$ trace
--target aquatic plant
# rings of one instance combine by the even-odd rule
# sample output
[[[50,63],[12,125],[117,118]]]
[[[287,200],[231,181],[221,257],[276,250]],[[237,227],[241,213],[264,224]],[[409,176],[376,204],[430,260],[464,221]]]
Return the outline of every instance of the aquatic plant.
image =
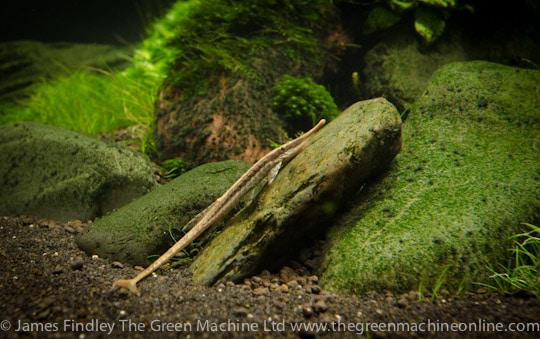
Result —
[[[422,37],[426,44],[430,44],[437,40],[445,30],[446,20],[452,11],[463,10],[473,11],[472,5],[464,3],[467,0],[386,0],[386,4],[378,4],[372,8],[367,18],[365,25],[365,30],[367,34],[375,32],[392,26],[396,24],[409,13],[414,12],[414,26],[417,33]]]
[[[151,155],[156,153],[155,143],[151,133],[154,122],[153,107],[158,87],[165,76],[164,65],[169,50],[155,40],[144,40],[142,44],[147,49],[137,49],[132,57],[123,54],[122,57],[130,61],[131,65],[122,71],[89,67],[71,68],[60,63],[59,66],[63,71],[49,78],[43,78],[31,86],[28,91],[28,98],[22,99],[16,103],[2,102],[0,124],[16,123],[22,121],[39,121],[91,135],[95,135],[129,127],[135,139],[133,143],[138,144],[144,154]],[[153,50],[147,46],[154,46],[153,58],[144,58]],[[158,26],[152,28],[162,33],[168,31]]]
[[[169,65],[174,61],[179,51],[172,43],[175,38],[184,25],[193,11],[199,6],[200,1],[195,0],[189,1],[176,1],[168,11],[161,17],[148,24],[146,28],[146,36],[140,45],[135,50],[132,59],[132,66],[126,69],[124,73],[129,76],[142,77],[148,78],[160,83],[166,76]]]
[[[211,81],[208,75],[228,72],[250,77],[257,77],[257,73],[253,68],[253,64],[262,61],[264,51],[270,46],[284,46],[284,57],[293,58],[302,53],[310,53],[319,58],[323,52],[315,36],[315,32],[318,28],[319,19],[325,15],[332,2],[329,0],[301,1],[277,0],[272,1],[252,0],[232,3],[224,0],[191,0],[175,4],[165,17],[154,25],[153,31],[138,53],[138,58],[149,60],[151,64],[158,64],[165,69],[170,82],[181,88],[186,97],[198,94],[204,94]],[[164,47],[169,50],[167,55],[159,54]]]
[[[298,78],[288,75],[284,75],[274,86],[273,110],[285,120],[289,126],[289,131],[300,130],[304,130],[316,124],[319,119],[323,118],[329,121],[338,115],[338,109],[332,97],[325,87],[316,83],[310,78]]]
[[[159,164],[159,166],[164,173],[163,176],[168,179],[177,177],[186,172],[191,166],[181,158],[173,158],[164,161]]]
[[[29,98],[20,102],[18,106],[11,106],[3,117],[2,123],[6,123],[22,121],[36,121],[46,123],[92,135],[111,131],[136,125],[140,126],[140,137],[143,143],[153,121],[153,107],[156,90],[152,83],[139,79],[129,77],[124,74],[93,69],[82,69],[73,71],[70,75],[42,81],[34,85]]]
[[[510,264],[506,265],[499,265],[499,269],[489,268],[492,273],[491,279],[495,282],[492,284],[481,283],[479,284],[493,289],[497,289],[510,292],[524,291],[533,294],[540,298],[540,227],[526,223],[522,223],[530,229],[530,231],[518,234],[511,237],[514,245],[512,249],[513,257]]]

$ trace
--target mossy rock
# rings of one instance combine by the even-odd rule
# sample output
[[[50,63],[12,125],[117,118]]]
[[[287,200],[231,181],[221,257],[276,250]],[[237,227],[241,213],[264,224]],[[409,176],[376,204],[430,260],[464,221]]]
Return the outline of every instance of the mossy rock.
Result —
[[[470,287],[472,283],[487,280],[490,273],[487,267],[508,262],[509,236],[522,231],[522,222],[535,223],[540,215],[539,176],[540,170],[539,145],[540,99],[539,95],[540,72],[504,66],[486,62],[470,62],[446,64],[433,76],[424,92],[416,101],[409,118],[403,125],[403,150],[397,157],[388,176],[365,188],[358,205],[328,234],[329,245],[320,273],[322,287],[344,293],[357,293],[373,290],[388,290],[396,292],[423,289],[432,291],[439,285],[450,290]]]
[[[175,243],[173,238],[180,239],[183,234],[182,227],[201,211],[226,191],[248,168],[248,163],[236,160],[230,160],[221,162],[202,165],[184,174],[165,185],[157,188],[146,195],[96,221],[76,238],[77,245],[89,254],[97,254],[102,257],[135,265],[142,265],[146,266],[152,261],[147,258],[152,255],[159,255]]]
[[[222,0],[191,1],[183,6],[174,6],[168,16],[178,19],[173,36],[169,38],[168,48],[176,50],[167,68],[167,77],[160,89],[155,107],[156,121],[154,135],[160,160],[179,157],[195,165],[228,159],[239,159],[252,163],[272,149],[273,144],[286,142],[285,124],[272,109],[273,87],[282,75],[287,74],[320,82],[323,78],[325,71],[335,67],[336,59],[331,57],[331,48],[328,44],[329,37],[338,32],[339,21],[331,1],[325,0],[291,4],[287,0],[268,3],[257,1],[247,1],[234,4]],[[288,133],[292,137],[306,126],[294,126],[298,129]]]
[[[31,215],[63,222],[72,219],[88,220],[96,218],[124,205],[145,194],[155,186],[156,182],[149,162],[137,153],[125,148],[98,140],[83,134],[44,124],[26,122],[20,124],[0,126],[0,203],[0,215]]]
[[[194,284],[216,284],[228,281],[239,281],[262,270],[274,270],[295,256],[298,250],[326,229],[342,205],[373,176],[385,170],[401,148],[401,118],[393,105],[382,97],[355,103],[309,139],[305,148],[289,163],[283,167],[270,185],[264,187],[253,203],[233,218],[223,231],[199,254],[191,266]]]

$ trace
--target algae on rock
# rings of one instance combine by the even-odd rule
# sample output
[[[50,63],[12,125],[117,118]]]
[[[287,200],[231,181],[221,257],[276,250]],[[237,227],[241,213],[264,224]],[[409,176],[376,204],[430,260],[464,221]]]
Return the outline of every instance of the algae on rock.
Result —
[[[167,77],[159,93],[155,108],[156,122],[154,135],[160,159],[179,157],[195,165],[227,159],[240,159],[253,163],[271,149],[272,143],[283,143],[286,139],[284,124],[272,110],[273,86],[282,74],[298,77],[309,77],[317,81],[321,80],[326,69],[336,66],[335,51],[337,45],[329,37],[340,27],[333,3],[327,0],[318,0],[310,2],[292,2],[279,0],[274,2],[246,1],[233,4],[224,0],[190,1],[189,16],[180,16],[174,37],[169,38],[170,43],[177,51],[167,73]]]
[[[19,124],[0,126],[0,211],[1,215],[31,215],[63,222],[72,219],[87,220],[96,218],[124,205],[145,194],[156,185],[155,179],[150,165],[146,159],[129,149],[107,143],[83,134],[40,123],[25,122]]]
[[[97,254],[104,258],[115,260],[134,265],[145,265],[149,264],[148,256],[160,254],[174,243],[171,234],[178,240],[182,235],[182,228],[193,217],[226,191],[229,186],[249,167],[245,162],[233,160],[216,163],[211,163],[200,166],[184,174],[163,186],[157,188],[146,195],[115,211],[96,221],[76,237],[77,244],[89,254]]]
[[[274,269],[316,235],[329,226],[328,222],[348,199],[368,180],[384,171],[401,148],[401,120],[395,107],[382,97],[355,103],[310,139],[306,148],[281,170],[271,185],[262,191],[255,204],[238,215],[227,226],[197,257],[191,266],[193,273],[193,281],[198,284],[209,284],[231,280],[237,280],[263,269]]]
[[[403,149],[394,162],[389,175],[364,191],[357,207],[348,214],[329,233],[328,251],[320,271],[321,283],[324,288],[345,293],[359,293],[371,290],[388,290],[399,292],[422,288],[432,290],[438,280],[447,289],[459,289],[486,278],[490,273],[486,267],[507,261],[509,244],[508,236],[520,232],[520,222],[532,222],[540,216],[539,176],[540,170],[539,147],[540,99],[539,95],[540,72],[504,66],[486,62],[448,63],[434,75],[423,93],[416,101],[409,118],[403,125]]]

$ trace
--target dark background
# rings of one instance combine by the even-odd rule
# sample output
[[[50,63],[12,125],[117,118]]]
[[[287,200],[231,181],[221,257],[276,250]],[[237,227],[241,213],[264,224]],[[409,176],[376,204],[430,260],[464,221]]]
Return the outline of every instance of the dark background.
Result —
[[[163,13],[174,1],[170,0],[16,0],[14,1],[5,1],[0,7],[0,41],[27,40],[35,40],[45,42],[64,42],[97,43],[120,45],[127,45],[144,39],[145,26],[151,22],[152,18]]]
[[[97,43],[124,45],[140,41],[144,38],[145,28],[156,16],[161,16],[176,0],[9,0],[0,5],[0,41],[27,40],[35,40],[45,42],[64,42]],[[506,32],[510,27],[529,26],[525,29],[534,32],[538,38],[538,20],[540,20],[540,2],[536,0],[517,0],[513,1],[493,0],[488,1],[480,0],[473,0],[466,3],[472,3],[475,8],[475,13],[472,17],[472,27],[493,34]],[[342,14],[353,23],[358,21],[358,17],[347,18],[348,8],[342,8]],[[452,15],[457,17],[457,12]]]

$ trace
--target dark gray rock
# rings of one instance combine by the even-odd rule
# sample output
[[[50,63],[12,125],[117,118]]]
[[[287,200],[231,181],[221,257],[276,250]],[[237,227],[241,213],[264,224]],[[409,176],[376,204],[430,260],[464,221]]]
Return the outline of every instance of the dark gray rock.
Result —
[[[236,160],[214,163],[209,163],[198,167],[110,214],[98,220],[76,237],[77,244],[89,254],[97,254],[102,257],[135,265],[148,265],[151,261],[148,256],[159,255],[174,244],[173,236],[178,240],[182,235],[181,228],[202,210],[225,192],[249,167],[247,163]]]
[[[468,57],[460,39],[453,35],[438,42],[437,46],[427,50],[422,50],[422,46],[413,32],[401,32],[380,42],[367,52],[364,58],[365,65],[362,85],[365,91],[364,95],[368,97],[383,95],[396,105],[400,111],[412,103],[418,97],[429,80],[439,67],[449,62],[466,60]]]
[[[0,215],[31,215],[63,222],[70,219],[89,220],[103,215],[143,195],[155,186],[155,181],[151,167],[146,160],[134,152],[79,133],[43,124],[29,122],[20,124],[0,126],[0,211]]]
[[[403,125],[403,151],[396,157],[389,175],[376,184],[367,186],[360,198],[361,203],[330,230],[325,261],[319,273],[323,288],[344,293],[360,293],[372,290],[402,292],[412,290],[435,291],[441,287],[452,290],[471,287],[474,282],[489,281],[489,268],[509,261],[510,236],[524,231],[523,222],[532,223],[540,217],[540,159],[539,155],[540,119],[540,71],[528,70],[486,62],[466,62],[446,64],[434,75],[423,93],[416,101],[409,117]]]
[[[436,43],[427,48],[418,39],[414,32],[406,30],[393,34],[383,39],[365,54],[363,62],[358,63],[365,65],[360,78],[360,85],[363,92],[362,97],[370,97],[383,96],[392,102],[401,111],[411,105],[422,92],[433,74],[442,66],[450,62],[459,62],[473,60],[489,60],[497,63],[514,65],[518,62],[525,67],[537,68],[540,53],[537,42],[526,33],[509,33],[519,27],[509,28],[505,33],[500,32],[480,38],[476,35],[471,35],[466,27],[454,27],[446,32]]]
[[[211,241],[196,258],[192,265],[194,283],[202,284],[218,283],[228,280],[238,280],[263,268],[271,268],[280,263],[280,259],[298,249],[300,245],[319,231],[327,227],[329,221],[342,204],[371,177],[381,173],[401,149],[401,120],[395,107],[383,98],[355,103],[311,138],[307,147],[286,166],[280,172],[272,184],[264,189],[254,204],[235,217],[220,234]]]

